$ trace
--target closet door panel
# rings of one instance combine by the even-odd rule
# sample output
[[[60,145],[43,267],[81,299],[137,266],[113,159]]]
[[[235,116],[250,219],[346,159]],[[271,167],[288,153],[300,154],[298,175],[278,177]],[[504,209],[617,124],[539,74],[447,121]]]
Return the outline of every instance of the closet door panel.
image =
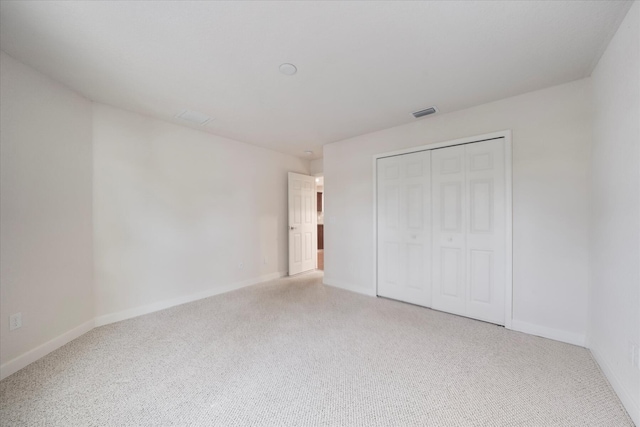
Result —
[[[504,324],[505,267],[506,197],[505,192],[504,139],[499,139],[434,150],[432,154],[432,173],[434,212],[433,227],[433,308],[499,324]]]
[[[406,194],[406,227],[404,233],[406,261],[405,267],[407,272],[404,295],[402,300],[427,307],[431,306],[431,189],[431,168],[430,159],[431,155],[429,151],[423,151],[400,156],[405,161],[404,174],[404,187]]]
[[[431,306],[431,288],[430,281],[431,259],[431,188],[430,153],[426,151],[379,159],[377,161],[377,244],[378,250],[377,295],[425,306]]]
[[[377,275],[378,295],[385,296],[390,298],[397,299],[401,296],[401,289],[404,279],[403,254],[404,244],[402,233],[404,226],[402,211],[403,196],[402,192],[403,180],[401,175],[402,161],[397,156],[378,160],[377,169],[377,208],[378,270]]]
[[[465,308],[466,254],[464,225],[466,221],[466,204],[464,195],[465,183],[465,154],[464,145],[432,150],[432,196],[433,200],[432,245],[433,262],[432,267],[432,307],[439,310],[465,315]]]
[[[377,267],[378,295],[498,324],[505,324],[506,248],[506,220],[505,139],[492,140],[379,159],[377,161]]]
[[[504,140],[499,139],[466,145],[466,197],[469,207],[469,213],[467,225],[466,252],[468,277],[466,285],[468,290],[467,315],[474,318],[499,324],[504,324],[505,267],[505,251],[506,227],[505,206],[506,202]]]

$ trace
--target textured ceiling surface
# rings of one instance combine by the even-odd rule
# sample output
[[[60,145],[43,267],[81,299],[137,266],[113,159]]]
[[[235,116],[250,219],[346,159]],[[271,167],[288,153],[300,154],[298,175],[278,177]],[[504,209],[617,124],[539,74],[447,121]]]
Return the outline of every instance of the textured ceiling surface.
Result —
[[[0,45],[2,50],[96,101],[182,124],[174,116],[186,109],[202,112],[214,118],[200,130],[303,157],[305,150],[314,150],[313,158],[321,156],[322,144],[414,121],[411,112],[433,105],[446,113],[588,76],[631,4],[623,1],[553,1],[331,2],[197,2],[145,1],[133,2],[71,1],[1,1],[0,6]],[[285,76],[277,70],[286,61],[299,67],[296,76]]]

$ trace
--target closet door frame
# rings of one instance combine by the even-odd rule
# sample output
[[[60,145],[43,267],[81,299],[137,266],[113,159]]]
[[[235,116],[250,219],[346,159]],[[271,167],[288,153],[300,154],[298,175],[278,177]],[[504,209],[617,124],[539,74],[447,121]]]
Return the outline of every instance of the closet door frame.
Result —
[[[376,296],[378,292],[378,242],[377,229],[378,225],[377,206],[377,196],[378,192],[377,179],[377,160],[382,158],[447,147],[503,138],[505,143],[505,218],[506,222],[505,243],[505,308],[505,325],[506,329],[512,329],[513,281],[513,268],[512,243],[513,239],[512,226],[512,134],[511,129],[497,132],[470,137],[419,146],[401,150],[377,154],[373,156],[373,214],[374,218],[373,225],[374,240],[373,251],[373,273]]]

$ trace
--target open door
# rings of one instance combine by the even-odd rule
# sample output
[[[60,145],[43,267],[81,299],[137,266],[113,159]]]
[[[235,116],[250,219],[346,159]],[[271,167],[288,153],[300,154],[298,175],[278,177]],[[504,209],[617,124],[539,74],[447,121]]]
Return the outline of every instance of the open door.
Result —
[[[316,269],[317,253],[317,223],[315,177],[289,172],[288,179],[289,245],[289,276]]]

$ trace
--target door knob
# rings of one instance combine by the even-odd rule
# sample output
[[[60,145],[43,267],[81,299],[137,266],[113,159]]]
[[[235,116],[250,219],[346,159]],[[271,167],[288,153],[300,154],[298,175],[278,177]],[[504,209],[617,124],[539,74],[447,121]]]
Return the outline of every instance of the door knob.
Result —
[[[293,226],[290,226],[290,230],[293,230],[297,228]]]

